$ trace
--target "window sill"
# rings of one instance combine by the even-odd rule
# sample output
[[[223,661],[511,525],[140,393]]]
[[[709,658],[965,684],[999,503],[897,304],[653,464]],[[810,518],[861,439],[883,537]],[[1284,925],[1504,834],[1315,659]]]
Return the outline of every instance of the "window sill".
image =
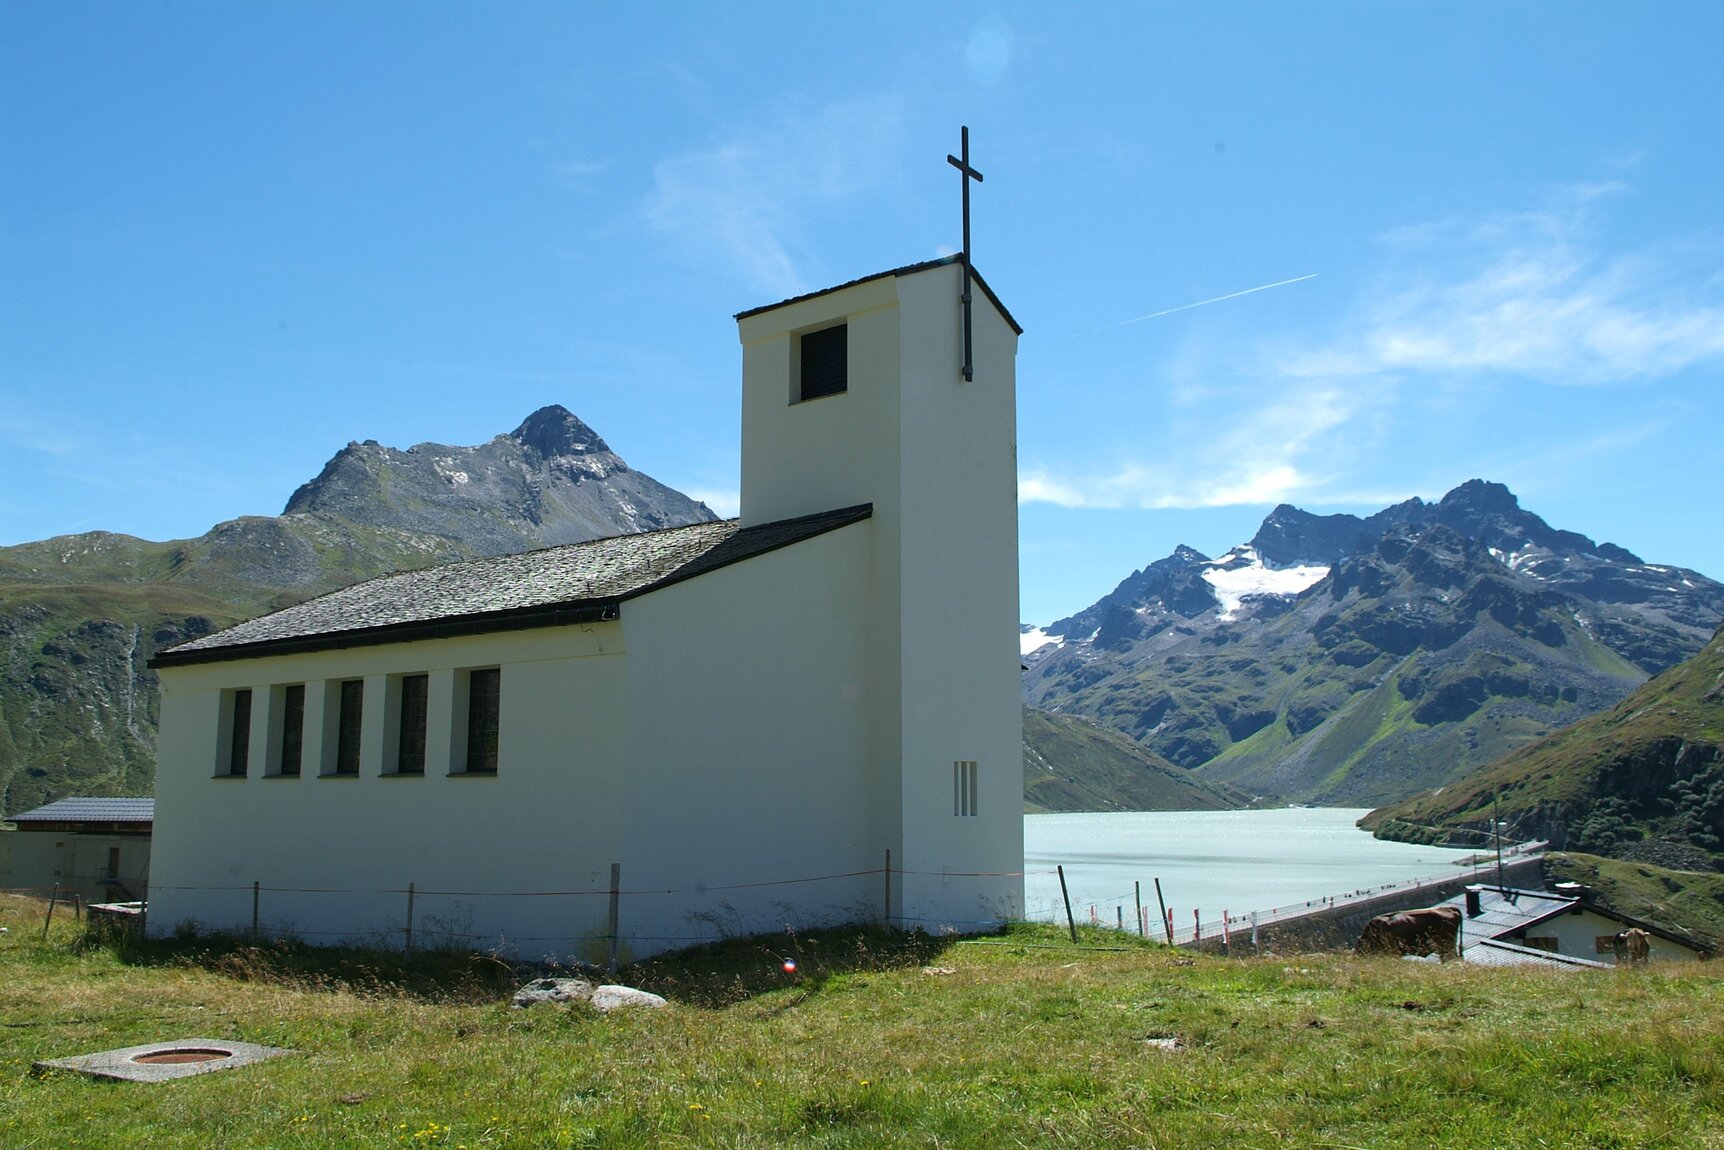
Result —
[[[243,780],[249,777],[247,774],[235,774],[226,772],[213,775],[211,779],[222,780]]]
[[[448,777],[453,778],[497,778],[498,772],[494,770],[489,771],[466,771],[450,772]]]
[[[321,779],[351,779],[355,780],[362,777],[358,772],[351,773],[331,773],[321,774],[317,777]]]
[[[266,779],[278,779],[297,780],[303,776],[297,773],[278,773],[268,774],[262,777]]]
[[[425,777],[425,772],[421,771],[395,771],[393,772],[384,772],[379,775],[380,778],[389,779],[419,779]]]

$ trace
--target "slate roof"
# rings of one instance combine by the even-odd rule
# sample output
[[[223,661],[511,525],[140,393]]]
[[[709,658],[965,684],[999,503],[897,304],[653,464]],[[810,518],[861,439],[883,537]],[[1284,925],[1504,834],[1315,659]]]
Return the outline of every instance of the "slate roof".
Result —
[[[69,822],[144,823],[153,822],[154,798],[68,797],[10,817],[9,821],[16,823],[48,822],[61,823]]]
[[[865,276],[840,284],[783,300],[776,303],[756,307],[735,314],[734,319],[740,320],[803,301],[838,292],[873,280],[910,275],[941,266],[963,263],[962,253],[924,261]],[[996,309],[1018,335],[1024,334],[1022,328],[972,265],[971,280],[987,297]]]
[[[735,520],[704,523],[450,564],[372,579],[163,651],[150,661],[150,667],[168,667],[255,657],[618,618],[621,602],[868,518],[872,505],[865,505],[744,528]]]
[[[1533,948],[1498,939],[1481,939],[1464,947],[1461,956],[1464,961],[1477,965],[1535,967],[1569,970],[1590,969],[1611,969],[1611,965],[1600,961]]]
[[[1479,892],[1481,912],[1478,916],[1465,915],[1465,894],[1448,900],[1440,905],[1454,906],[1463,912],[1463,937],[1468,940],[1484,937],[1495,938],[1531,927],[1570,910],[1580,902],[1578,898],[1510,888],[1483,887]]]

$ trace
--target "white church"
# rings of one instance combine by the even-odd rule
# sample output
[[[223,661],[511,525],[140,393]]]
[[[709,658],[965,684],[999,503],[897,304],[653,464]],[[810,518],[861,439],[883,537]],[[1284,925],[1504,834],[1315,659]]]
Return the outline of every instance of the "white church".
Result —
[[[730,936],[853,922],[974,933],[1023,914],[1015,409],[1016,322],[974,273],[973,350],[966,364],[964,257],[956,256],[878,274],[737,316],[744,358],[740,518],[425,569],[371,580],[158,654],[162,704],[148,931],[159,936],[184,925],[386,945],[501,947],[520,956],[637,957]]]

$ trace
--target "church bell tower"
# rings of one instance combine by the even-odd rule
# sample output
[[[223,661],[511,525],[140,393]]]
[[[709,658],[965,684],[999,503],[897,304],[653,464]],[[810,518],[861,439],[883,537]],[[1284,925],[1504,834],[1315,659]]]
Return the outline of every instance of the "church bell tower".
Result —
[[[889,916],[895,926],[966,930],[1022,913],[1022,747],[1019,669],[1015,393],[1016,322],[960,255],[889,271],[737,316],[744,360],[741,519],[748,526],[870,503],[868,703],[873,824],[893,858]],[[966,293],[974,294],[973,316],[965,323]]]

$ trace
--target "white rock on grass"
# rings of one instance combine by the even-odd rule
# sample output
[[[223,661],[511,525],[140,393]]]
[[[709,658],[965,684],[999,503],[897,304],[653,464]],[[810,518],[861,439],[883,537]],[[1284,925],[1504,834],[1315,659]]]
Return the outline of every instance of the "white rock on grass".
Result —
[[[516,1008],[526,1008],[543,1002],[578,1002],[591,1000],[595,994],[593,984],[583,979],[571,978],[540,978],[526,984],[514,994],[511,1005]]]
[[[667,1000],[655,994],[620,985],[604,985],[591,992],[591,1005],[601,1013],[608,1013],[613,1010],[628,1007],[662,1008],[667,1005]]]

